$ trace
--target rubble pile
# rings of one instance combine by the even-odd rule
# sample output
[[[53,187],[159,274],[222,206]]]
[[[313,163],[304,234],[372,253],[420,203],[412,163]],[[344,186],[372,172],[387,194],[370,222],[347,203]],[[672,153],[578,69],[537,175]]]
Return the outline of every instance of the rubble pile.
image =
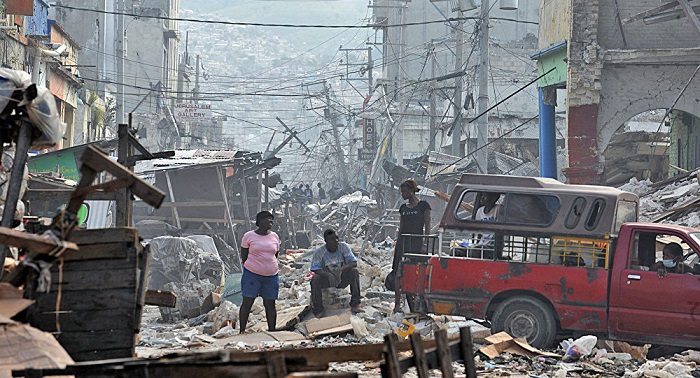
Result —
[[[643,222],[662,222],[694,227],[700,227],[700,207],[697,206],[700,202],[700,185],[697,172],[687,175],[680,175],[670,180],[658,183],[653,183],[648,180],[638,180],[634,177],[627,183],[618,188],[636,194],[640,196],[639,214],[639,220]]]
[[[308,249],[290,249],[280,253],[280,289],[278,302],[278,331],[268,333],[262,303],[258,298],[253,306],[248,323],[249,334],[238,334],[238,309],[235,283],[240,279],[240,274],[219,274],[215,253],[208,254],[208,278],[199,275],[204,260],[195,261],[185,252],[168,264],[180,266],[177,271],[191,275],[179,278],[180,283],[190,285],[200,298],[206,295],[206,290],[217,285],[219,294],[226,287],[222,302],[212,310],[197,316],[182,316],[180,321],[167,323],[157,307],[147,307],[144,313],[140,342],[136,352],[141,357],[154,357],[177,351],[209,351],[229,348],[248,350],[259,350],[285,348],[307,348],[383,342],[385,334],[396,334],[403,337],[417,331],[428,341],[438,329],[447,329],[450,335],[458,335],[460,327],[471,326],[477,352],[475,361],[481,377],[567,377],[610,376],[636,378],[641,377],[700,377],[700,351],[690,350],[653,360],[646,360],[649,345],[639,347],[623,343],[600,340],[590,335],[564,341],[555,351],[540,351],[508,336],[493,339],[489,329],[480,324],[462,317],[392,313],[394,293],[384,288],[384,280],[391,270],[393,243],[389,240],[373,245],[364,239],[364,232],[350,232],[355,237],[350,246],[357,257],[364,312],[353,316],[348,312],[350,295],[349,289],[324,289],[324,302],[331,313],[326,317],[316,320],[310,313],[310,288],[308,276],[313,248],[322,241],[315,240]],[[662,185],[633,179],[619,189],[640,194],[640,220],[669,222],[696,227],[700,225],[700,218],[692,204],[696,203],[700,189],[696,173],[672,180]],[[331,202],[325,205],[307,205],[313,215],[311,221],[331,227],[343,224],[353,217],[358,231],[370,222],[359,223],[358,219],[371,219],[367,211],[374,205],[366,202],[360,192],[345,197],[346,203]],[[328,371],[349,371],[372,376],[380,375],[379,362],[333,363]],[[465,374],[462,364],[454,363],[454,370],[457,375]],[[415,378],[418,374],[412,368],[406,376]],[[206,288],[196,284],[202,282],[212,285]],[[222,275],[225,282],[214,285]],[[191,248],[203,250],[199,245]],[[670,208],[678,211],[666,212]]]
[[[312,229],[316,235],[321,235],[326,228],[333,228],[337,230],[342,234],[348,234],[348,227],[352,238],[366,238],[368,233],[382,227],[381,219],[378,219],[376,200],[371,199],[360,191],[356,191],[325,203],[312,203],[304,204],[304,214],[308,216],[308,221],[307,226]]]

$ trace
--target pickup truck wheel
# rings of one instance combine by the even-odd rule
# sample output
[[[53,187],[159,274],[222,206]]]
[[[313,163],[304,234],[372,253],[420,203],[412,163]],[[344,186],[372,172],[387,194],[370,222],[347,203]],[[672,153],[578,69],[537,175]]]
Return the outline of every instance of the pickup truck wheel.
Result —
[[[554,316],[549,308],[539,300],[530,297],[518,296],[509,299],[500,304],[493,315],[492,326],[492,333],[504,331],[516,338],[525,338],[530,345],[540,348],[548,348],[554,343],[556,336],[556,322]]]

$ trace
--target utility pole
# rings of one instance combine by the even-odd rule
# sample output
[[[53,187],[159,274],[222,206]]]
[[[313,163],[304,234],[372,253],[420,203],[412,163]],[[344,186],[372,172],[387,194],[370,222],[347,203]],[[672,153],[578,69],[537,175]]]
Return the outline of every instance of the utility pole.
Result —
[[[199,53],[196,57],[195,79],[194,94],[194,104],[198,103],[199,98],[200,86],[199,88],[200,68],[200,56]]]
[[[372,52],[372,48],[371,46],[367,48],[368,58],[367,72],[368,76],[368,95],[371,95],[373,91],[373,67]]]
[[[488,109],[488,78],[489,56],[489,0],[482,0],[481,6],[480,47],[479,85],[478,104],[478,113],[483,115],[477,121],[477,143],[476,158],[477,168],[479,173],[488,173],[488,152],[486,146],[488,142],[488,113],[482,114]]]
[[[117,88],[116,111],[116,122],[118,126],[124,124],[124,110],[125,106],[124,83],[124,55],[125,51],[124,46],[125,33],[124,20],[124,0],[117,0],[117,60]]]
[[[347,168],[345,164],[343,151],[341,145],[340,141],[340,137],[335,118],[330,107],[330,90],[327,85],[327,82],[324,81],[323,86],[326,99],[327,118],[331,124],[335,145],[336,153],[338,164],[338,169],[340,170],[341,178],[342,183],[343,187],[347,186],[349,182]]]
[[[452,155],[458,157],[462,156],[460,146],[461,142],[462,124],[461,109],[462,111],[462,85],[463,81],[461,73],[455,77],[455,95],[453,103],[454,125],[452,129]],[[463,53],[464,35],[462,29],[464,21],[459,19],[456,26],[452,28],[451,32],[456,42],[455,72],[460,73],[463,71],[462,66]]]
[[[404,100],[403,89],[399,90],[399,88],[402,88],[405,81],[405,70],[403,69],[405,58],[406,28],[404,24],[406,8],[398,8],[399,16],[400,31],[399,36],[399,47],[397,80],[396,84],[397,88],[397,92],[400,100]],[[399,117],[397,127],[397,131],[395,135],[394,154],[398,166],[403,166],[404,146],[405,117]],[[410,101],[407,97],[405,100]]]
[[[430,102],[429,115],[429,151],[435,151],[436,127],[436,122],[435,115],[436,111],[435,90],[435,81],[433,80],[431,83],[431,87],[429,95]],[[434,50],[434,46],[431,42],[428,54],[430,54],[432,58],[431,61],[431,78],[435,79],[436,67],[436,56]]]

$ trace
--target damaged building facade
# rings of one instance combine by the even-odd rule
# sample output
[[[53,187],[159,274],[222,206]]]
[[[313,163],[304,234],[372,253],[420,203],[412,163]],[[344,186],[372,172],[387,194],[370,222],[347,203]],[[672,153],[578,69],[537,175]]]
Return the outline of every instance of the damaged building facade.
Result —
[[[692,129],[699,109],[695,100],[700,94],[698,86],[693,84],[700,61],[698,19],[686,0],[672,1],[662,4],[652,0],[634,1],[561,0],[557,1],[541,1],[539,49],[557,48],[552,58],[537,61],[541,72],[554,67],[565,70],[568,164],[563,171],[570,183],[600,184],[604,176],[605,152],[625,122],[642,113],[657,109],[675,109],[667,120],[671,127],[670,146],[658,146],[670,156],[670,163],[684,169],[697,167],[700,144]],[[660,140],[654,137],[647,145],[653,149]],[[545,90],[551,90],[553,86],[545,86]],[[643,172],[634,172],[637,177]]]

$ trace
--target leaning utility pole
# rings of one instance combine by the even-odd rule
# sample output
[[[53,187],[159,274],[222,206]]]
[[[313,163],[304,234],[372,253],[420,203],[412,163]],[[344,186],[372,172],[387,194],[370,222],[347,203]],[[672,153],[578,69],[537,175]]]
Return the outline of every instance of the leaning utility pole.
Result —
[[[488,78],[489,56],[489,0],[482,0],[481,6],[480,47],[479,85],[478,104],[478,114],[482,115],[477,121],[477,143],[476,158],[477,168],[479,173],[488,173],[488,151],[486,147],[488,140],[488,113],[485,113],[488,107]]]

